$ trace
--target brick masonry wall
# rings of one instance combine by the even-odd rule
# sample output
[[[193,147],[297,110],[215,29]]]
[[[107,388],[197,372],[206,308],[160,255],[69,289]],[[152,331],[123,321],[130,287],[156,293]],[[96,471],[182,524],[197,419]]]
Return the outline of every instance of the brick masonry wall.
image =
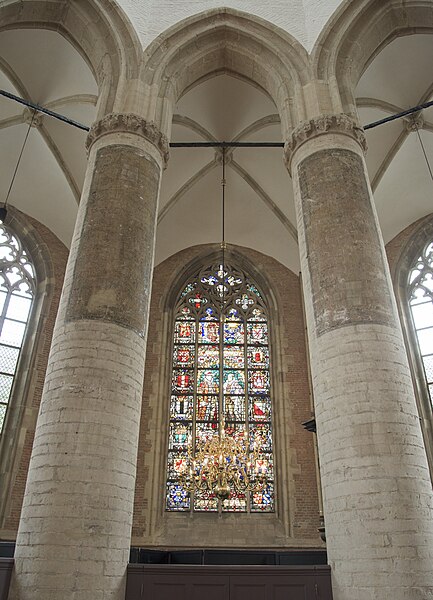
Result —
[[[272,323],[276,345],[280,350],[278,359],[273,366],[276,371],[275,383],[281,395],[279,400],[282,404],[275,421],[278,486],[280,513],[283,506],[285,514],[279,514],[278,524],[271,522],[262,515],[257,516],[256,523],[263,523],[263,528],[249,528],[248,536],[252,543],[245,545],[278,547],[291,546],[321,546],[317,532],[319,508],[314,450],[314,435],[304,430],[300,423],[311,418],[311,410],[300,284],[298,277],[275,260],[253,250],[238,249],[270,281],[277,308],[276,321]],[[150,546],[179,545],[183,527],[178,522],[179,536],[167,534],[163,501],[165,473],[165,448],[167,437],[167,418],[156,424],[155,416],[163,414],[156,405],[164,403],[168,406],[168,387],[161,384],[161,373],[171,360],[167,353],[171,329],[166,330],[166,297],[171,293],[174,279],[186,264],[209,252],[213,248],[198,246],[183,251],[171,257],[155,268],[153,283],[140,432],[134,514],[133,544]],[[31,418],[25,419],[19,435],[23,442],[15,460],[10,502],[0,538],[13,539],[17,531],[34,433],[35,424],[40,401],[53,328],[56,315],[67,257],[67,249],[49,230],[39,223],[31,220],[52,255],[55,281],[45,328],[38,340],[30,393]],[[222,546],[228,535],[212,515],[199,515],[206,518],[195,523],[198,531],[209,529],[209,522],[222,532],[216,539]],[[232,538],[232,545],[242,545],[242,526],[240,536]],[[198,540],[191,540],[187,545],[199,544]],[[160,502],[152,502],[156,496]],[[259,543],[262,538],[267,544]]]
[[[68,250],[64,245],[47,227],[29,216],[23,217],[29,224],[36,231],[50,256],[53,270],[50,296],[45,300],[44,325],[36,341],[33,365],[30,377],[30,382],[27,398],[28,400],[21,428],[18,434],[19,439],[13,463],[10,467],[12,471],[10,498],[6,506],[6,512],[0,533],[0,539],[14,539],[17,531],[20,515],[36,423],[42,392],[54,325],[56,318],[68,254]]]
[[[321,546],[317,532],[319,508],[314,450],[314,436],[303,429],[301,423],[311,418],[311,411],[300,282],[298,277],[274,259],[246,248],[236,249],[270,282],[276,305],[276,319],[270,323],[274,334],[274,398],[276,409],[274,421],[278,503],[279,507],[278,517],[266,515],[228,515],[194,514],[190,516],[164,512],[165,462],[168,431],[168,418],[170,357],[171,317],[167,305],[167,299],[173,290],[173,284],[186,265],[200,257],[205,257],[215,250],[215,246],[196,246],[180,252],[160,264],[154,272],[142,408],[132,543],[136,545],[157,546],[260,546],[264,547],[289,546]],[[232,528],[234,516],[237,525]],[[157,496],[158,502],[151,501]]]

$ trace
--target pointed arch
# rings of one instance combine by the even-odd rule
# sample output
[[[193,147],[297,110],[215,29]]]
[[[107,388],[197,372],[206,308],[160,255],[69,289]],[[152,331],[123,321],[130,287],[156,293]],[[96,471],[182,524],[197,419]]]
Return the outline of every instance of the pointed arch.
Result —
[[[91,69],[99,88],[99,116],[115,111],[117,106],[123,99],[123,91],[128,81],[137,78],[141,53],[141,45],[134,29],[121,9],[112,0],[61,0],[54,3],[41,0],[29,0],[25,2],[15,0],[0,8],[0,30],[33,28],[48,29],[58,32],[68,40],[82,56]]]
[[[211,76],[222,73],[234,74],[261,88],[272,98],[281,116],[283,135],[305,117],[302,95],[302,86],[309,78],[310,69],[307,51],[291,35],[262,19],[229,8],[217,8],[187,19],[170,28],[153,41],[144,53],[141,74],[141,79],[147,91],[148,118],[155,121],[164,132],[170,130],[174,104],[185,92],[198,83]]]
[[[344,112],[356,114],[354,92],[363,72],[382,49],[398,37],[418,33],[433,33],[433,4],[424,0],[410,0],[396,3],[392,0],[345,0],[322,31],[312,51],[312,68],[315,77],[320,80],[335,81],[340,95]]]

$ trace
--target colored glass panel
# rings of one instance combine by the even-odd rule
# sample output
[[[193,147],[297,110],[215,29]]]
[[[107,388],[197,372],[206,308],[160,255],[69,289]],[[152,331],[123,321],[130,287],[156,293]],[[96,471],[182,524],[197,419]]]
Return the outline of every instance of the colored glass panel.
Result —
[[[265,486],[263,490],[258,491],[251,494],[251,512],[272,512],[274,509],[274,490],[273,485],[274,484],[270,483]]]
[[[252,347],[250,345],[247,349],[247,353],[248,367],[251,368],[269,369],[269,351],[268,347],[262,346],[256,346]]]
[[[247,340],[248,344],[268,344],[268,338],[267,323],[247,323]]]
[[[195,351],[195,346],[179,345],[174,348],[173,367],[194,367]]]
[[[168,510],[179,511],[189,510],[190,506],[190,495],[188,491],[184,489],[184,487],[178,484],[173,484],[169,483],[167,487],[167,501],[166,505]]]
[[[179,422],[175,422],[170,425],[169,449],[176,450],[181,450],[185,451],[187,449],[192,438],[191,436],[192,432],[191,425],[187,423]]]
[[[173,391],[177,392],[181,394],[185,394],[192,393],[194,389],[194,373],[192,370],[182,369],[176,369],[173,373]]]
[[[226,436],[234,437],[251,459],[255,436],[259,432],[260,454],[253,479],[261,482],[264,476],[267,487],[273,484],[273,469],[269,359],[267,319],[263,298],[257,287],[249,282],[247,276],[238,269],[218,264],[206,267],[182,289],[175,309],[172,392],[170,408],[170,425],[167,476],[166,508],[171,511],[230,512],[271,512],[274,506],[273,489],[269,488],[254,500],[252,493],[241,494],[234,491],[228,500],[220,502],[210,490],[184,489],[182,478],[189,475],[191,453],[196,453],[210,438],[219,436],[220,418],[224,417]],[[249,397],[247,403],[246,394],[247,380]]]
[[[171,396],[171,404],[170,415],[171,419],[180,420],[188,420],[192,419],[193,413],[193,408],[194,396],[175,395]]]
[[[219,370],[212,370],[208,369],[206,370],[199,370],[197,376],[197,393],[205,395],[214,394],[219,394]]]
[[[228,499],[223,501],[223,510],[230,512],[246,512],[247,506],[247,499],[245,493],[231,493]]]
[[[196,423],[196,443],[202,444],[213,437],[218,435],[218,423],[219,422],[215,421],[211,423]]]
[[[219,323],[211,321],[200,321],[199,326],[199,330],[198,339],[199,343],[207,343],[214,344],[219,342]]]
[[[244,346],[225,346],[223,351],[224,365],[225,369],[229,368],[242,369],[244,368]]]
[[[223,388],[224,394],[231,395],[240,394],[244,394],[245,390],[245,375],[243,370],[225,370],[223,373]]]
[[[270,385],[269,378],[269,371],[265,370],[255,371],[248,371],[248,386],[250,394],[268,394]]]
[[[244,325],[241,321],[240,323],[236,322],[225,322],[224,325],[224,344],[244,344]]]
[[[253,467],[256,474],[256,478],[261,476],[264,472],[268,480],[272,481],[274,473],[274,467],[272,454],[264,453],[260,455],[259,459],[255,461]]]
[[[216,512],[218,509],[218,500],[214,493],[206,491],[197,491],[197,489],[194,493],[194,511],[212,512]]]
[[[197,364],[199,368],[219,368],[220,358],[220,353],[219,346],[201,345],[198,348]]]
[[[187,343],[192,344],[195,340],[195,322],[176,321],[175,325],[175,329],[174,338],[175,343]]]
[[[261,451],[264,452],[272,452],[272,434],[270,424],[266,423],[262,423],[258,424],[250,424],[250,434],[251,446],[256,443],[258,443]]]
[[[249,313],[248,320],[249,321],[263,321],[263,322],[267,321],[266,315],[262,309],[255,308]]]
[[[271,403],[269,397],[259,397],[255,396],[249,398],[250,414],[250,421],[271,421]]]
[[[188,454],[184,452],[177,453],[169,453],[168,458],[168,479],[175,479],[183,475],[188,472],[189,468],[189,463]]]
[[[245,396],[224,396],[224,417],[226,422],[233,421],[245,421]]]
[[[196,416],[197,420],[202,421],[218,421],[218,400],[219,400],[218,396],[210,396],[206,395],[204,396],[197,396],[197,411]]]

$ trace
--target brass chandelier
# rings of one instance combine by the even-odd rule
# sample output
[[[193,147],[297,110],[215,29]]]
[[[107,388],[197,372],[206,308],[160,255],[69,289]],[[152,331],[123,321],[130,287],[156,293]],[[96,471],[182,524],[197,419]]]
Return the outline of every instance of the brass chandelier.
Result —
[[[259,433],[255,434],[254,439],[250,439],[247,428],[239,431],[233,431],[231,436],[226,430],[225,421],[221,410],[218,426],[219,430],[205,440],[197,440],[194,450],[191,437],[188,444],[188,460],[183,470],[179,473],[180,482],[184,489],[190,492],[198,491],[213,494],[221,501],[228,499],[231,493],[259,492],[266,488],[266,476],[268,469],[268,461],[263,458],[262,451],[265,441]],[[225,320],[224,311],[224,303],[226,287],[225,252],[226,247],[225,238],[225,147],[222,148],[222,239],[221,243],[222,255],[220,270],[218,274],[220,281],[217,288],[221,301],[220,319],[222,328]]]

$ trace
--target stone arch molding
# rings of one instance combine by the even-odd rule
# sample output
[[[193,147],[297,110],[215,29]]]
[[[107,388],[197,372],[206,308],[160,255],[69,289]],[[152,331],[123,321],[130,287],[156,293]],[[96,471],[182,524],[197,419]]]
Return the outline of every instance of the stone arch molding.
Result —
[[[54,30],[64,36],[75,48],[88,64],[93,73],[99,88],[98,113],[99,118],[108,113],[121,111],[124,93],[130,79],[137,79],[142,48],[135,31],[121,10],[113,0],[60,0],[49,2],[45,0],[13,0],[0,8],[0,30],[34,28]]]
[[[345,0],[323,30],[316,43],[311,55],[311,64],[314,78],[333,83],[335,91],[341,99],[342,111],[352,115],[357,114],[354,92],[361,77],[366,68],[383,49],[397,37],[419,33],[433,33],[433,3],[428,0]]]
[[[153,41],[144,53],[140,77],[144,92],[141,99],[145,118],[155,122],[165,134],[169,134],[173,115],[173,108],[177,100],[194,85],[207,78],[220,73],[228,73],[238,76],[259,87],[270,95],[280,114],[283,135],[306,117],[302,89],[309,79],[310,69],[308,55],[304,47],[289,34],[262,19],[229,8],[217,8],[187,19],[170,28]]]

